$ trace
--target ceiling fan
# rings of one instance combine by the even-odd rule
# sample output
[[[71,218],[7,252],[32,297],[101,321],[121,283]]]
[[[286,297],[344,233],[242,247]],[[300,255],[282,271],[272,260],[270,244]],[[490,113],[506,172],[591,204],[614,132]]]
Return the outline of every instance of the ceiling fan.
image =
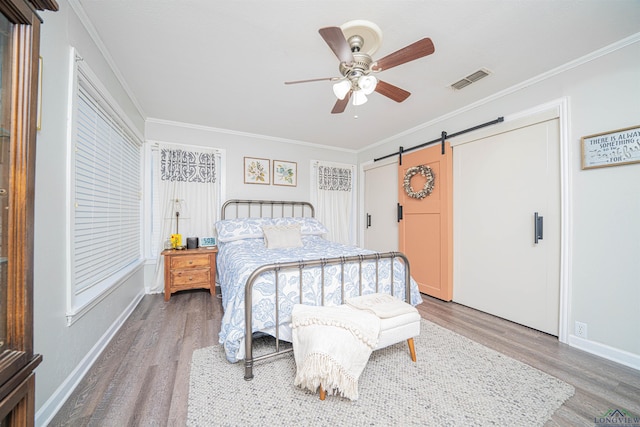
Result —
[[[430,38],[423,38],[378,60],[374,61],[372,56],[378,49],[382,36],[381,31],[377,25],[369,21],[357,20],[348,22],[339,27],[326,27],[319,30],[320,34],[340,61],[339,70],[342,77],[333,77],[284,82],[287,84],[293,84],[320,81],[337,81],[333,87],[334,93],[338,99],[330,113],[342,113],[351,99],[354,105],[364,104],[367,100],[366,95],[377,92],[397,102],[402,102],[409,97],[411,93],[394,85],[378,79],[373,75],[380,72],[434,53],[435,49],[433,43]]]

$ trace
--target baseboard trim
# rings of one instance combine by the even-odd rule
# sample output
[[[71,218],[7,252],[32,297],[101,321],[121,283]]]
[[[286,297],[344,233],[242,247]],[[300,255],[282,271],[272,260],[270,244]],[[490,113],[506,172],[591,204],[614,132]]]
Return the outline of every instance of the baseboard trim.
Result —
[[[100,355],[145,295],[143,289],[131,302],[70,374],[50,397],[35,414],[35,426],[44,426],[48,425],[72,393]]]
[[[640,371],[640,355],[635,354],[603,344],[578,337],[570,334],[568,344],[571,346],[595,355],[603,358],[629,367]]]

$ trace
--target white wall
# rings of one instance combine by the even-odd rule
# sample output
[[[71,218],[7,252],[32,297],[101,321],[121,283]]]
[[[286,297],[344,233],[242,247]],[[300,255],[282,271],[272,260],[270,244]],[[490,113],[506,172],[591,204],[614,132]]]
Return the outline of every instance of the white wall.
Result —
[[[82,367],[86,366],[104,344],[103,338],[109,335],[143,294],[143,270],[137,272],[88,313],[68,327],[66,317],[66,299],[68,282],[69,246],[68,212],[70,205],[67,194],[68,164],[67,135],[67,117],[70,65],[69,67],[70,46],[75,46],[142,135],[144,131],[144,121],[107,65],[67,2],[62,1],[58,12],[44,12],[41,42],[41,55],[44,62],[43,75],[42,128],[37,135],[35,205],[34,252],[34,342],[35,352],[43,355],[43,361],[36,371],[36,400],[37,424],[45,420],[55,408],[55,403],[47,401],[54,395],[59,399],[66,393]]]
[[[224,149],[226,153],[226,167],[224,180],[227,199],[262,199],[310,201],[309,191],[311,174],[310,166],[311,160],[322,160],[353,164],[357,161],[356,152],[349,150],[340,150],[318,145],[270,138],[191,125],[154,120],[149,120],[146,125],[145,137],[147,141],[176,143]],[[297,162],[298,181],[296,187],[250,184],[244,184],[243,164],[245,156],[250,157]]]
[[[398,150],[398,146],[410,147],[438,138],[442,130],[452,133],[495,119],[535,108],[563,97],[569,97],[569,156],[570,168],[568,177],[572,198],[568,202],[570,209],[570,238],[568,322],[569,342],[573,345],[640,369],[640,244],[640,164],[584,170],[580,167],[580,137],[632,126],[640,125],[640,35],[636,35],[598,54],[546,75],[443,118],[433,120],[396,138],[358,153],[359,164]],[[582,340],[573,336],[575,320],[588,324],[588,340]]]

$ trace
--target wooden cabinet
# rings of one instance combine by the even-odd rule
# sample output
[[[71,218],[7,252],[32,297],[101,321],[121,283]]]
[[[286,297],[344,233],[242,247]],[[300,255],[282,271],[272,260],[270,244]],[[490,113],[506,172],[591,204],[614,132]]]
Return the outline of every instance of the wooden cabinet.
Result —
[[[33,426],[35,422],[35,370],[42,360],[42,355],[34,354],[33,335],[33,247],[36,137],[38,125],[37,120],[37,100],[40,29],[41,20],[35,10],[58,10],[56,0],[2,0],[0,4],[0,216],[0,426]]]
[[[204,288],[210,290],[211,295],[215,295],[216,257],[217,251],[217,247],[212,248],[205,248],[178,250],[166,250],[161,253],[164,257],[165,271],[164,279],[165,283],[164,294],[165,301],[169,300],[172,293],[183,290]]]

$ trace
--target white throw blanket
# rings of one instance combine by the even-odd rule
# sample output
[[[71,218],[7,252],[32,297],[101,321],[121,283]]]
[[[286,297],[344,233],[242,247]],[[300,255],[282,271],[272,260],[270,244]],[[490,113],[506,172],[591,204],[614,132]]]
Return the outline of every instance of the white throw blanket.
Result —
[[[380,327],[380,319],[370,312],[354,309],[344,305],[335,307],[310,306],[295,304],[292,311],[292,333],[294,354],[297,370],[294,385],[311,390],[314,394],[321,384],[329,395],[338,394],[352,400],[358,399],[358,379],[377,343]]]
[[[389,294],[374,293],[351,298],[346,300],[346,304],[356,309],[369,311],[382,319],[394,317],[409,313],[416,312],[416,308],[405,302]]]

